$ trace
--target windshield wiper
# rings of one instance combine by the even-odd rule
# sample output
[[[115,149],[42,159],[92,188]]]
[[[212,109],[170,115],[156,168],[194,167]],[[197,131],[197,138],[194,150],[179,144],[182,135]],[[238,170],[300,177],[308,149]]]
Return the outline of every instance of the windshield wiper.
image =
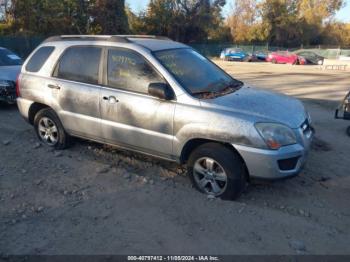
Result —
[[[221,90],[217,91],[208,91],[208,90],[193,92],[192,94],[196,96],[201,96],[202,98],[206,98],[208,99],[213,98],[230,93],[231,93],[238,90],[239,88],[243,86],[243,82],[239,81],[235,81],[237,82],[232,82],[226,86]]]
[[[199,91],[191,93],[196,96],[199,96],[203,98],[212,98],[216,97],[216,94],[218,93],[211,91]]]
[[[217,92],[221,94],[226,94],[237,91],[238,90],[243,86],[243,82],[239,81],[238,82],[232,83],[228,85],[224,88],[221,90]]]

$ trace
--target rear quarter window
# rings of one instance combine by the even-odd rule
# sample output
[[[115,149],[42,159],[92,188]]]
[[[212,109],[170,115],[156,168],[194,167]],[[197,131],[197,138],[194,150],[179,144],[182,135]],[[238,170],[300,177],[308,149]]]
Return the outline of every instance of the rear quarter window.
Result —
[[[38,49],[30,59],[27,64],[26,67],[26,71],[31,72],[37,72],[41,69],[43,65],[54,50],[54,47],[50,46],[46,46]]]

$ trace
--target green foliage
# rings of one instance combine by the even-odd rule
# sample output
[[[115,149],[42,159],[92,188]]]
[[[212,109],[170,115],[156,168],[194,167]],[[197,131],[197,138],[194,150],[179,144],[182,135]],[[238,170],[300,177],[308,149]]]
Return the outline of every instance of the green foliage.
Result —
[[[6,21],[0,23],[0,35],[25,35],[46,36],[62,34],[150,34],[167,36],[175,40],[187,43],[221,43],[225,42],[246,43],[269,43],[270,45],[290,47],[304,45],[333,44],[338,45],[350,45],[350,25],[334,21],[334,15],[344,4],[344,0],[234,0],[233,10],[227,19],[222,18],[222,8],[226,4],[226,0],[150,0],[146,10],[137,14],[133,13],[128,6],[125,6],[125,0],[11,0],[12,4],[6,8]]]
[[[91,27],[91,32],[98,34],[125,34],[129,32],[129,29],[127,17],[125,10],[125,0],[96,0],[92,6],[92,10],[90,18],[92,20]]]
[[[207,0],[151,0],[146,11],[139,14],[136,19],[136,15],[129,11],[129,22],[133,31],[144,34],[166,35],[175,40],[188,43],[188,42],[219,41],[227,40],[229,35],[229,30],[223,24],[223,19],[221,15],[221,11],[226,2],[225,0],[217,0],[213,1]]]
[[[245,1],[236,1],[232,12],[227,21],[231,29],[231,32],[234,42],[242,43],[255,42],[267,42],[271,45],[286,46],[294,46],[323,44],[326,39],[331,39],[326,34],[333,34],[326,28],[334,24],[333,18],[335,14],[344,4],[344,0],[264,0],[260,1],[256,0],[247,0]],[[346,35],[346,27],[342,26],[342,32]],[[338,38],[338,42],[343,41]]]
[[[62,34],[77,34],[98,33],[109,34],[124,33],[128,32],[128,25],[124,5],[124,0],[12,0],[12,5],[9,12],[9,16],[12,22],[11,27],[12,34],[31,35],[45,35],[43,36]]]

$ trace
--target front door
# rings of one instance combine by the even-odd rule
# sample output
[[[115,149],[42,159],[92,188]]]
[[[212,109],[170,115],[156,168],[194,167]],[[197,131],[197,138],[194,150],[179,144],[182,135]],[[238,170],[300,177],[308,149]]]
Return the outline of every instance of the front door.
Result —
[[[175,102],[162,100],[148,95],[148,85],[153,82],[166,82],[143,56],[131,50],[119,48],[111,48],[106,52],[105,67],[105,87],[102,87],[101,94],[101,123],[103,135],[106,141],[123,145],[134,149],[167,157],[172,155],[173,129],[173,119],[175,107]]]

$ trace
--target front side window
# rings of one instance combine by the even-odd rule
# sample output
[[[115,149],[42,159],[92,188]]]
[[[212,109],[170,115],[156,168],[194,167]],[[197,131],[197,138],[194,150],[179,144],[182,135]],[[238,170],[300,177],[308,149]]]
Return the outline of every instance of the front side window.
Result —
[[[54,75],[56,77],[62,79],[80,82],[91,84],[98,84],[100,62],[101,58],[101,48],[97,47],[72,47],[67,49],[61,58],[55,70]]]
[[[108,51],[107,74],[107,86],[114,88],[123,89],[135,92],[147,94],[148,92],[148,87],[150,83],[163,82],[165,81],[162,78],[150,65],[143,57],[132,51],[121,49],[111,49]]]
[[[234,79],[207,59],[195,51],[189,48],[184,48],[182,49],[178,49],[164,50],[155,52],[156,57],[163,65],[190,94],[195,95],[201,95],[204,93],[219,94],[223,94],[229,91],[233,92],[243,85],[243,83]]]

